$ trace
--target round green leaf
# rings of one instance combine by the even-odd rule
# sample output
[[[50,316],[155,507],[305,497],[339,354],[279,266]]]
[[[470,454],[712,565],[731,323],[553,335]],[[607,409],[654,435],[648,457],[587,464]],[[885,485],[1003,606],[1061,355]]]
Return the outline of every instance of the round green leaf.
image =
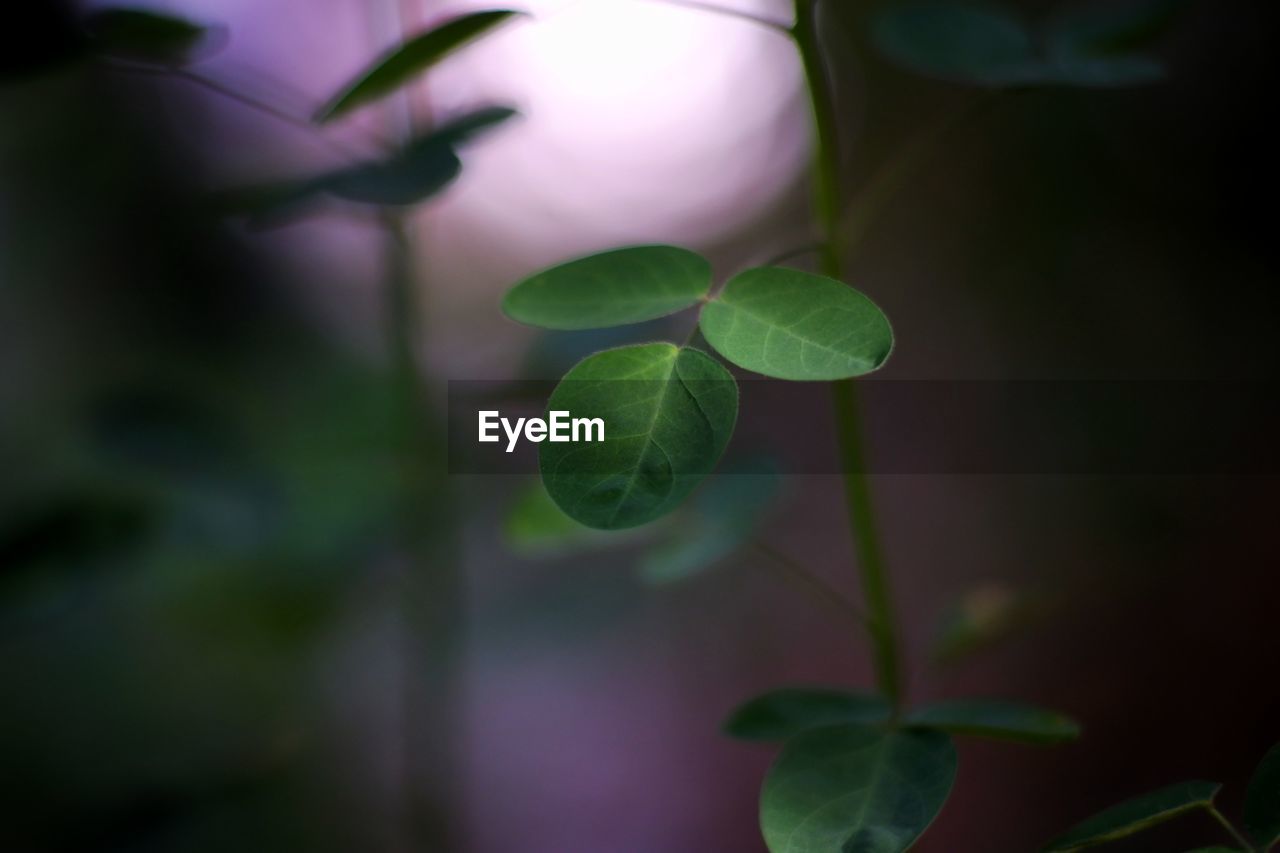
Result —
[[[1112,807],[1080,823],[1048,845],[1047,851],[1064,851],[1081,849],[1128,836],[1155,824],[1166,821],[1193,809],[1209,807],[1221,786],[1217,783],[1202,781],[1188,781],[1154,791]]]
[[[732,279],[718,296],[703,307],[700,320],[702,333],[713,348],[733,364],[770,377],[792,380],[834,380],[858,376],[876,370],[886,361],[893,347],[893,334],[887,318],[870,299],[839,281],[787,268],[767,267],[745,271]]]
[[[1280,841],[1280,744],[1276,744],[1262,759],[1247,789],[1244,813],[1244,823],[1247,830],[1261,849],[1265,850]]]
[[[934,731],[903,731],[887,733],[851,725],[839,725],[808,730],[788,741],[766,778],[761,796],[760,815],[765,842],[772,853],[898,853],[907,849],[941,811],[954,780],[958,758],[948,735]]]
[[[1038,744],[1055,744],[1079,738],[1080,727],[1076,722],[1059,713],[1021,704],[981,700],[950,700],[927,705],[914,709],[905,720],[910,725],[941,729],[952,733]]]
[[[711,283],[710,263],[696,253],[676,247],[653,245],[625,248],[587,256],[542,271],[517,284],[506,296],[502,308],[508,316],[521,323],[550,329],[575,330],[601,328],[636,323],[668,315],[692,306],[707,294]]]
[[[1045,70],[1037,55],[1033,38],[1021,22],[1000,11],[983,6],[952,3],[916,3],[889,8],[876,19],[872,34],[875,45],[887,59],[913,72],[949,81],[995,87],[1026,85],[1043,82]]]
[[[736,709],[721,726],[724,733],[737,739],[756,741],[782,741],[808,729],[840,723],[851,724],[879,724],[887,721],[891,713],[890,703],[883,697],[872,693],[822,688],[782,688],[767,692],[748,701]]]
[[[648,523],[675,509],[714,468],[732,434],[737,415],[738,391],[732,376],[718,363],[699,351],[661,342],[613,349],[588,357],[567,373],[550,397],[548,411],[567,411],[572,418],[601,418],[604,422],[604,442],[541,443],[540,468],[549,495],[566,514],[587,526],[602,529],[623,529]]]
[[[400,44],[359,74],[314,115],[314,120],[319,123],[327,122],[365,104],[387,96],[458,49],[519,13],[511,10],[486,10],[458,17]]]

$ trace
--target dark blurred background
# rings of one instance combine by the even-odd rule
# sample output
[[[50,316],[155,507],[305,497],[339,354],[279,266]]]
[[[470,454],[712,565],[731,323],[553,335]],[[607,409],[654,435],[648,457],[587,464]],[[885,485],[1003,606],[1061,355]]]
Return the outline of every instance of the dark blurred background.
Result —
[[[736,702],[779,683],[870,684],[866,645],[744,550],[687,582],[654,587],[637,581],[635,540],[560,557],[523,554],[500,534],[526,481],[506,476],[448,476],[439,458],[446,380],[548,378],[606,339],[540,339],[500,317],[500,292],[520,275],[564,257],[616,244],[668,240],[708,252],[722,274],[806,243],[805,112],[794,60],[771,32],[651,0],[532,4],[536,16],[451,60],[409,99],[437,113],[492,99],[519,106],[524,118],[465,153],[463,178],[409,221],[422,323],[412,390],[390,354],[383,285],[399,272],[376,218],[341,208],[264,231],[223,215],[226,190],[323,166],[332,155],[314,136],[186,81],[135,73],[77,53],[80,7],[45,0],[7,4],[0,31],[0,847],[9,850],[402,850],[687,853],[759,851],[755,797],[771,751],[722,739],[716,726]],[[1001,95],[958,129],[887,209],[849,264],[849,278],[886,308],[899,340],[883,379],[1252,380],[1259,395],[1276,376],[1275,140],[1268,123],[1275,35],[1263,3],[1191,2],[1158,49],[1172,71],[1164,84],[1118,91],[1030,91]],[[1184,777],[1225,781],[1224,811],[1238,815],[1244,780],[1280,731],[1274,476],[1130,476],[886,475],[875,480],[917,699],[979,693],[1061,707],[1085,724],[1079,743],[1049,750],[963,741],[957,789],[919,850],[1017,853],[1111,802]],[[413,29],[468,4],[178,1],[153,6],[226,26],[226,43],[194,70],[303,116],[405,27]],[[826,18],[842,108],[850,191],[898,147],[973,93],[892,70],[867,48],[868,4],[831,4]],[[857,591],[837,478],[792,476],[759,534],[851,595]],[[1172,851],[1215,841],[1212,822],[1195,817],[1115,849]],[[331,132],[355,147],[412,112],[394,101]],[[871,447],[947,424],[904,422],[875,416]],[[1241,412],[1202,410],[1206,422],[1249,430]],[[786,18],[785,1],[735,7]],[[820,396],[796,429],[826,417]]]

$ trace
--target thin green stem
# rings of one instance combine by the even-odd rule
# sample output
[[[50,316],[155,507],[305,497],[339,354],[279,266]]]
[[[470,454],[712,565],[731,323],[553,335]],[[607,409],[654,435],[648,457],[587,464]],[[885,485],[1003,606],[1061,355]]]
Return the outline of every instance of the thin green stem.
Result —
[[[1241,833],[1234,826],[1212,803],[1205,806],[1206,811],[1215,819],[1241,848],[1245,853],[1257,853],[1257,848]]]
[[[900,670],[898,633],[887,569],[883,556],[865,462],[857,389],[853,379],[833,383],[833,397],[848,516],[865,602],[878,687],[897,711],[902,703],[902,679]],[[822,241],[820,256],[822,273],[835,279],[841,276],[841,257],[835,238],[840,212],[840,155],[838,125],[833,88],[822,54],[813,0],[796,0],[796,22],[792,31],[806,75],[815,129],[814,178],[814,203]]]

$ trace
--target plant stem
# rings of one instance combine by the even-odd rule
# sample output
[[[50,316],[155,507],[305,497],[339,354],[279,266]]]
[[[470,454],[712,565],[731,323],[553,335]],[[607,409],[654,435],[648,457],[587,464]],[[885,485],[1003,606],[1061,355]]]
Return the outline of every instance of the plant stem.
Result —
[[[1212,804],[1204,806],[1208,812],[1225,830],[1242,849],[1248,853],[1256,853],[1257,849],[1248,839],[1244,837],[1226,817]]]
[[[812,572],[808,568],[764,542],[757,540],[752,543],[757,550],[771,560],[771,564],[782,570],[782,576],[802,587],[836,611],[844,620],[850,620],[860,628],[865,629],[867,625],[867,618],[851,601]]]
[[[323,145],[346,158],[362,159],[366,156],[328,137],[309,119],[298,116],[267,102],[239,91],[217,80],[182,68],[167,66],[157,66],[110,60],[108,67],[118,71],[185,82],[273,118],[278,121],[306,131]],[[382,149],[390,150],[392,146],[381,138],[372,140]]]
[[[902,703],[898,634],[887,571],[882,552],[865,462],[857,389],[853,379],[833,383],[833,398],[849,522],[865,601],[878,687],[895,708],[895,716]],[[815,15],[816,0],[796,0],[796,19],[792,32],[805,71],[815,128],[814,189],[815,210],[821,234],[821,271],[834,279],[841,276],[841,258],[835,239],[840,213],[840,150],[833,88],[824,62]]]

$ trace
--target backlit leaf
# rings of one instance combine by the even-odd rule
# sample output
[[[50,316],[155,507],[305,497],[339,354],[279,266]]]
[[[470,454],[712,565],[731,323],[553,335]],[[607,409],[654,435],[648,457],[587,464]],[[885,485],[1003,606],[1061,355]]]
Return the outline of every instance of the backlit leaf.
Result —
[[[676,247],[653,245],[624,248],[580,258],[537,273],[516,285],[506,296],[502,307],[509,317],[524,324],[559,330],[579,330],[631,324],[668,315],[694,305],[707,294],[711,284],[710,264],[697,253]]]
[[[1026,705],[988,700],[950,700],[918,707],[907,715],[906,722],[910,725],[941,729],[952,733],[1039,744],[1055,744],[1077,739],[1081,728],[1076,722],[1059,713]]]
[[[362,105],[385,97],[453,52],[519,13],[511,10],[488,10],[460,16],[399,45],[362,72],[316,113],[315,120],[321,123],[329,121]]]
[[[699,351],[660,342],[609,350],[586,358],[564,377],[548,401],[548,411],[568,411],[573,418],[600,418],[605,422],[604,442],[543,442],[540,446],[540,470],[550,496],[572,519],[598,529],[619,529],[643,525],[675,509],[714,468],[730,439],[737,416],[738,394],[734,379],[721,365]]]
[[[718,296],[703,307],[700,322],[702,333],[714,349],[735,365],[770,377],[793,380],[834,380],[861,375],[878,369],[888,357],[893,345],[893,334],[887,318],[869,298],[838,281],[792,269],[767,267],[745,271],[732,279]]]
[[[1202,781],[1189,781],[1160,789],[1125,802],[1104,811],[1082,822],[1049,844],[1046,849],[1050,851],[1064,851],[1081,849],[1125,837],[1158,823],[1166,821],[1192,810],[1209,806],[1221,786],[1217,783]]]
[[[827,688],[799,687],[776,689],[757,696],[735,709],[722,725],[722,732],[737,739],[755,741],[783,741],[808,729],[839,723],[871,725],[884,723],[890,718],[890,704],[884,697],[871,693]]]
[[[886,733],[849,724],[811,729],[788,741],[765,779],[760,806],[761,827],[770,853],[899,853],[909,848],[941,810],[953,783],[957,764],[955,749],[947,735],[934,731],[903,731]]]
[[[1259,847],[1264,850],[1280,841],[1280,744],[1276,744],[1264,757],[1256,770],[1247,790],[1244,813],[1244,825]]]
[[[561,554],[583,548],[604,544],[623,534],[612,534],[586,527],[568,516],[552,501],[541,481],[537,480],[520,495],[507,518],[504,528],[504,537],[508,545],[515,553],[525,556],[543,556]]]

